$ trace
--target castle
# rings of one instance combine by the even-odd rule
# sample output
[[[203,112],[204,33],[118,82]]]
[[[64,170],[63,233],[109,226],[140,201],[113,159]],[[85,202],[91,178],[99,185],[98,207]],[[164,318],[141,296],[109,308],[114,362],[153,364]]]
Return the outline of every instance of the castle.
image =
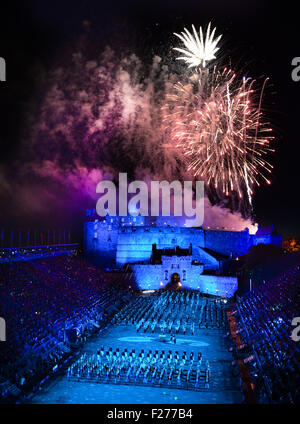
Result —
[[[237,276],[228,276],[224,270],[226,262],[247,253],[251,247],[260,243],[282,245],[281,236],[276,234],[273,227],[265,229],[259,228],[255,235],[250,234],[248,229],[241,231],[215,230],[210,229],[185,227],[177,224],[174,219],[158,217],[155,221],[143,216],[131,217],[117,217],[107,216],[101,220],[97,219],[94,210],[87,210],[87,216],[89,220],[84,223],[84,247],[85,255],[101,266],[121,269],[128,265],[134,273],[139,288],[144,290],[161,288],[177,279],[180,286],[197,289],[208,294],[216,294],[230,298],[237,289]]]

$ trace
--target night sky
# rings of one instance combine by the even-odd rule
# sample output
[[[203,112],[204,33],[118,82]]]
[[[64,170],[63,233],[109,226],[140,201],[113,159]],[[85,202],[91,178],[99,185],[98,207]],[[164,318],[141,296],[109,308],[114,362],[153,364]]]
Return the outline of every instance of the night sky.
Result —
[[[276,137],[276,152],[271,159],[275,167],[271,186],[262,185],[255,193],[254,206],[256,221],[269,226],[272,222],[283,235],[300,235],[300,203],[298,199],[300,176],[299,146],[300,96],[300,82],[294,82],[291,77],[292,59],[300,55],[299,38],[299,29],[296,10],[292,7],[276,5],[272,2],[244,0],[214,0],[114,1],[91,1],[43,0],[41,1],[11,2],[7,9],[2,9],[0,19],[0,56],[5,58],[7,65],[7,82],[0,82],[1,122],[1,143],[0,164],[9,167],[18,151],[27,107],[31,99],[40,95],[39,81],[36,77],[37,69],[50,69],[54,63],[63,60],[64,53],[82,34],[85,21],[89,21],[95,41],[99,47],[109,44],[116,48],[135,51],[146,63],[153,54],[165,55],[174,41],[172,33],[182,31],[183,27],[206,25],[211,20],[223,37],[222,51],[229,56],[233,63],[255,78],[270,77],[270,87],[267,91],[264,103]],[[0,196],[1,208],[0,218],[5,223],[14,224],[10,208],[9,198]]]

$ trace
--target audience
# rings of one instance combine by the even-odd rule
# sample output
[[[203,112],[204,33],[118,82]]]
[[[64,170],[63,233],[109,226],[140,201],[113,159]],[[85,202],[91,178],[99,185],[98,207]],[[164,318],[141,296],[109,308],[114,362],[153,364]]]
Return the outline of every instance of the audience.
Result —
[[[86,338],[90,334],[106,324],[118,309],[122,307],[133,296],[122,286],[122,282],[111,283],[106,281],[102,272],[95,267],[87,265],[82,259],[72,256],[60,256],[29,261],[8,262],[0,264],[0,316],[5,319],[7,330],[7,342],[1,343],[0,358],[0,399],[6,395],[19,393],[19,389],[24,389],[33,387],[49,375],[49,372],[69,356],[74,340],[68,340],[68,330],[72,328],[76,335],[76,344]]]
[[[291,339],[292,328],[291,323],[293,318],[299,316],[300,306],[300,267],[297,265],[276,278],[261,285],[242,297],[237,303],[238,311],[237,318],[240,335],[246,345],[251,346],[255,353],[253,361],[249,362],[252,376],[256,386],[256,392],[259,402],[290,403],[296,403],[300,401],[300,387],[299,383],[300,367],[300,344]]]
[[[227,323],[225,305],[223,298],[211,297],[192,290],[160,290],[150,296],[134,294],[118,273],[109,275],[74,255],[59,255],[32,260],[8,261],[0,264],[0,316],[6,320],[7,341],[0,344],[0,402],[34,390],[62,364],[71,358],[73,349],[93,333],[106,326],[108,322],[135,326],[137,333],[163,333],[175,347],[177,334],[193,336],[199,334],[201,329],[212,328],[224,329]],[[291,339],[292,319],[300,314],[300,269],[298,265],[274,279],[265,283],[238,299],[234,314],[241,343],[237,355],[245,355],[258,402],[285,403],[300,403],[299,375],[300,371],[300,344]],[[181,357],[178,352],[148,351],[107,350],[103,348],[94,355],[84,354],[68,368],[68,378],[93,379],[97,381],[134,382],[138,384],[167,385],[197,389],[209,388],[210,364],[202,365],[202,354]]]

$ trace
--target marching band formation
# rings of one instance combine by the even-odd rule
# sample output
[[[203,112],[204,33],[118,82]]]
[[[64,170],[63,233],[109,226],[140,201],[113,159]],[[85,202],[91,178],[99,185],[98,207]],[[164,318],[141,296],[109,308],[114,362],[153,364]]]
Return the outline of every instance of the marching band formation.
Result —
[[[149,385],[162,387],[166,386],[168,387],[194,390],[209,389],[210,367],[208,360],[204,365],[201,351],[196,354],[193,351],[188,354],[185,350],[181,355],[178,351],[150,350],[146,351],[143,349],[137,352],[133,348],[130,352],[126,349],[120,350],[118,347],[114,352],[112,348],[106,349],[103,347],[95,354],[91,354],[85,353],[74,363],[68,368],[67,374],[68,378],[78,381],[90,381],[102,383]]]
[[[134,349],[130,350],[110,347],[106,348],[102,347],[96,354],[85,353],[74,363],[68,368],[68,377],[77,381],[91,381],[103,383],[147,385],[178,388],[192,390],[203,390],[209,388],[211,371],[209,361],[203,361],[202,352],[171,351],[143,349],[138,352]],[[113,317],[113,324],[124,326],[135,326],[137,333],[158,333],[163,341],[168,341],[175,346],[177,334],[195,336],[202,328],[224,328],[226,320],[224,304],[221,298],[210,298],[197,291],[174,291],[162,290],[149,296],[145,295],[137,296],[133,302],[127,305]]]
[[[114,323],[130,325],[135,325],[137,332],[159,332],[163,334],[188,334],[195,335],[199,329],[206,328],[225,328],[226,318],[224,304],[222,298],[214,299],[206,297],[198,291],[162,291],[154,296],[140,296],[136,298],[134,302],[127,305],[114,317]]]

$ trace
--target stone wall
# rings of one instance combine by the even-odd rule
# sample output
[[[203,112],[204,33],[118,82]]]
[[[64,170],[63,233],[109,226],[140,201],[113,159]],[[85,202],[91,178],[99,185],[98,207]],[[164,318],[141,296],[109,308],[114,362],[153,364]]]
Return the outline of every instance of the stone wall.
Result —
[[[166,286],[170,282],[174,271],[180,275],[180,281],[183,288],[197,289],[204,293],[223,296],[226,297],[232,297],[238,286],[237,279],[236,277],[226,277],[211,275],[202,275],[203,269],[201,266],[189,265],[182,260],[179,268],[173,268],[165,263],[162,265],[132,265],[131,267],[134,273],[136,282],[138,286],[141,290],[145,290],[152,289],[156,290]]]
[[[160,227],[142,226],[119,226],[117,220],[107,218],[105,222],[86,222],[84,226],[84,250],[87,256],[97,257],[108,265],[113,264],[121,266],[127,263],[134,263],[144,261],[149,261],[152,251],[152,245],[156,243],[157,249],[181,247],[187,249],[192,244],[195,254],[198,248],[207,248],[215,252],[229,256],[235,257],[247,253],[252,246],[261,243],[270,243],[281,244],[281,236],[276,236],[266,235],[260,236],[250,235],[248,230],[240,231],[205,230],[196,228],[176,227],[164,226]]]

